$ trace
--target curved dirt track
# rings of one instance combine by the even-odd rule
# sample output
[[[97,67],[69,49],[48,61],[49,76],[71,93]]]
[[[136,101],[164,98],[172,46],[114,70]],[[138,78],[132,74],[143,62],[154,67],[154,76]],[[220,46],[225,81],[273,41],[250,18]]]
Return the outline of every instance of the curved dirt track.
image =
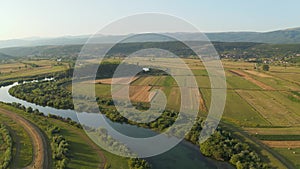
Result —
[[[31,138],[33,146],[33,160],[31,164],[28,166],[24,168],[29,169],[44,169],[49,168],[50,163],[50,154],[48,148],[47,140],[45,136],[40,130],[39,128],[24,118],[17,114],[13,112],[3,109],[0,108],[0,113],[10,118],[19,124],[22,125]]]

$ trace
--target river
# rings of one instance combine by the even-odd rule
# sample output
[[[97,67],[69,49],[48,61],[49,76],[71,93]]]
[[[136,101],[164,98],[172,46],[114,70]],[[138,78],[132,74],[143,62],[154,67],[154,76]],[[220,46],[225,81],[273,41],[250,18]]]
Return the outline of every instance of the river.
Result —
[[[200,152],[198,147],[186,141],[182,141],[182,142],[169,151],[157,156],[145,159],[151,164],[153,169],[186,169],[184,168],[193,169],[210,169],[219,168],[221,164],[222,168],[232,168],[229,164],[225,163],[221,163],[207,158],[203,156]],[[50,113],[56,115],[61,116],[65,118],[70,118],[75,121],[78,121],[77,114],[85,116],[86,121],[90,124],[92,120],[97,118],[97,114],[84,113],[77,113],[73,110],[66,110],[58,109],[50,107],[45,107],[34,104],[14,97],[9,94],[9,89],[14,86],[18,85],[17,81],[16,83],[6,86],[0,88],[0,101],[6,103],[12,103],[14,102],[19,103],[27,107],[31,107],[38,110],[46,115]],[[157,134],[154,131],[132,125],[113,122],[106,118],[105,120],[116,130],[124,134],[129,136],[142,137],[147,137],[152,136]],[[98,127],[102,124],[97,124],[95,119],[92,127]],[[85,123],[83,119],[82,123]]]

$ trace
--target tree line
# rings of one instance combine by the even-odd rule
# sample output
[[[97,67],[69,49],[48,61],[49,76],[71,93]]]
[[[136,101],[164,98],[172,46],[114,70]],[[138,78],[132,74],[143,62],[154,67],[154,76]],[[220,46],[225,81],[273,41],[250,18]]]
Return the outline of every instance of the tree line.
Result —
[[[0,167],[1,169],[5,169],[8,168],[11,162],[12,158],[12,152],[13,144],[12,139],[8,130],[4,124],[1,124],[0,127],[0,146],[2,152],[2,150],[4,151],[2,155],[0,157],[3,157],[0,160]]]
[[[53,167],[54,165],[56,169],[63,169],[67,168],[67,165],[71,157],[71,151],[70,146],[68,142],[60,132],[61,129],[57,126],[51,123],[47,120],[40,120],[36,117],[39,116],[46,117],[42,112],[40,112],[36,109],[34,110],[30,107],[26,107],[18,103],[7,103],[7,105],[9,105],[21,110],[31,115],[36,115],[31,117],[35,119],[36,120],[34,120],[37,125],[44,130],[50,142],[52,155],[53,163]],[[80,126],[77,122],[72,121],[71,119],[67,119],[53,115],[49,114],[47,117],[50,118],[57,119],[75,126],[76,127],[81,128],[81,124]]]

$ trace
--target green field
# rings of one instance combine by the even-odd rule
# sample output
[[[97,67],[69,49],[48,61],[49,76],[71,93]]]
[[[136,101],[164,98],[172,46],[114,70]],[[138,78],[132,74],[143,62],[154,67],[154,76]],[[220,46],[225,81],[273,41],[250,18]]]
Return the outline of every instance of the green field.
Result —
[[[268,126],[271,124],[266,120],[250,105],[235,91],[229,91],[228,90],[227,95],[225,110],[223,116],[224,119],[227,119],[233,123],[238,125],[241,126]]]
[[[287,158],[285,159],[287,159],[293,163],[296,169],[300,169],[300,160],[299,162],[300,156],[300,148],[289,149],[285,148],[274,148],[276,152],[277,151],[278,152],[285,157]]]
[[[97,152],[102,152],[107,160],[107,165],[109,162],[112,169],[119,169],[119,165],[122,164],[123,168],[127,168],[128,166],[127,161],[129,160],[118,156],[110,154],[101,149],[97,146],[93,145],[94,144],[86,135],[84,131],[64,122],[55,119],[51,119],[31,114],[26,113],[21,110],[17,109],[13,107],[2,104],[0,104],[1,108],[3,108],[15,112],[29,120],[38,126],[44,131],[47,131],[46,124],[50,124],[55,125],[60,127],[61,133],[66,139],[70,145],[70,151],[71,157],[67,167],[71,169],[71,168],[76,169],[80,168],[85,169],[93,169],[99,166],[104,165],[104,161],[101,158]],[[27,166],[25,165],[31,162],[32,156],[30,149],[30,145],[31,143],[30,138],[23,137],[22,142],[25,147],[20,147],[23,152],[20,161],[17,166]],[[23,162],[27,159],[27,163]],[[23,132],[19,131],[21,133],[27,133]]]
[[[0,115],[0,123],[2,123],[6,125],[11,134],[11,135],[13,142],[13,160],[11,166],[13,167],[20,168],[28,166],[31,162],[32,161],[33,149],[31,141],[31,139],[28,134],[20,124],[18,124],[9,118],[1,114]]]
[[[35,60],[33,61],[24,61],[11,64],[0,64],[0,72],[1,72],[0,76],[0,80],[25,77],[30,76],[30,77],[42,74],[46,74],[58,72],[62,71],[67,70],[69,64],[65,63],[57,64],[57,62],[49,60]],[[38,65],[36,67],[32,67],[32,66],[25,64],[27,63],[34,63],[34,65]],[[27,65],[26,69],[25,65]],[[5,71],[2,72],[3,69]]]
[[[223,119],[239,126],[244,126],[248,127],[253,126],[295,126],[299,125],[300,114],[299,110],[300,106],[299,102],[300,98],[289,90],[300,89],[299,85],[290,81],[280,79],[273,76],[274,72],[281,71],[292,73],[299,70],[298,68],[290,67],[283,69],[280,67],[273,66],[270,72],[258,72],[253,69],[253,63],[223,61],[225,69],[228,90],[227,95],[227,100]],[[180,101],[180,91],[175,87],[176,83],[171,76],[141,76],[130,85],[143,86],[155,86],[151,89],[160,89],[165,92],[168,99],[167,108],[178,110]],[[211,97],[210,81],[207,72],[201,62],[194,61],[191,59],[185,59],[185,62],[191,67],[194,74],[204,101],[207,108],[209,108]],[[102,97],[110,97],[110,86],[106,84],[96,84],[95,87],[97,96]],[[242,71],[247,75],[261,84],[258,85],[251,81],[228,71],[233,69]],[[272,86],[275,90],[273,91],[267,91],[258,86],[263,84],[264,85]],[[176,67],[176,63],[171,62],[167,65],[171,67]],[[86,87],[83,86],[87,84],[81,84],[84,93]],[[164,60],[160,58],[159,62],[163,62]],[[70,86],[66,87],[70,89]]]

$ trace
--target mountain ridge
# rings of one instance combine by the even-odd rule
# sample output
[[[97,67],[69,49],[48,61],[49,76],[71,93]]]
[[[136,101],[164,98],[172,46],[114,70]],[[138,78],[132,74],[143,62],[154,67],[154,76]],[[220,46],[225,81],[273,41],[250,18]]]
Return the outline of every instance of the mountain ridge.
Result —
[[[296,44],[300,43],[300,27],[295,28],[291,28],[280,30],[265,32],[226,32],[208,33],[204,33],[210,41],[229,42],[251,42],[260,43],[283,44]],[[33,38],[13,39],[0,41],[0,48],[14,47],[33,46],[58,45],[71,45],[84,44],[88,39],[91,35],[80,35],[76,36],[65,36],[53,38],[41,38],[37,37]],[[196,38],[200,35],[199,33],[187,32],[177,32],[175,33],[161,33],[164,35],[176,37],[184,41],[202,41],[207,39],[200,36],[200,39]],[[116,43],[119,39],[123,39],[132,36],[132,34],[127,35],[97,35],[97,37],[93,39],[94,43]],[[128,41],[131,42],[154,42],[167,41],[167,39],[148,36],[149,37],[136,38],[136,41]]]

